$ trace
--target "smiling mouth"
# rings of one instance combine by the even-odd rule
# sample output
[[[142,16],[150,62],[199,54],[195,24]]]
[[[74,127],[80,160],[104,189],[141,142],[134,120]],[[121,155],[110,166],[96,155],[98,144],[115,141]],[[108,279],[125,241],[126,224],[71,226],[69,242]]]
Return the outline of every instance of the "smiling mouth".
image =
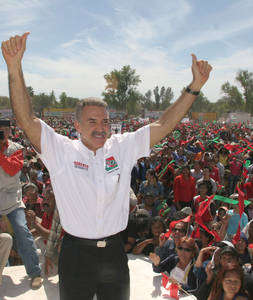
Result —
[[[92,137],[99,139],[105,139],[106,135],[106,133],[104,132],[99,133],[97,132],[93,132],[92,135]]]

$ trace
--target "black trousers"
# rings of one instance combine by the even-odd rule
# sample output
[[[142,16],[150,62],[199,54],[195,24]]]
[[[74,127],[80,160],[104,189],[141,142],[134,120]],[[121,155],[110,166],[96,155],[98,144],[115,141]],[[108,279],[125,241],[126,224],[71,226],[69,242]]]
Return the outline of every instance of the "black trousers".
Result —
[[[123,243],[119,235],[111,241],[110,240],[105,248],[89,244],[89,240],[82,239],[73,237],[68,234],[64,236],[59,261],[59,280],[60,300],[92,300],[95,293],[98,300],[130,300],[130,286],[128,260],[124,250]]]

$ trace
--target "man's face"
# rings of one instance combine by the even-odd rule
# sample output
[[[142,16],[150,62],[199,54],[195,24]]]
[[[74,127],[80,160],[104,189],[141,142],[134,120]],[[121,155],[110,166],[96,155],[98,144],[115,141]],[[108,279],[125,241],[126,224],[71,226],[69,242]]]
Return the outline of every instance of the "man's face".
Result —
[[[75,123],[76,130],[80,133],[82,141],[86,147],[93,151],[95,151],[103,147],[109,135],[109,118],[108,113],[104,107],[94,106],[86,106],[83,108],[81,120]]]
[[[183,222],[180,222],[175,225],[175,226],[172,230],[172,236],[175,241],[178,241],[179,240],[186,235],[186,233],[185,226]]]

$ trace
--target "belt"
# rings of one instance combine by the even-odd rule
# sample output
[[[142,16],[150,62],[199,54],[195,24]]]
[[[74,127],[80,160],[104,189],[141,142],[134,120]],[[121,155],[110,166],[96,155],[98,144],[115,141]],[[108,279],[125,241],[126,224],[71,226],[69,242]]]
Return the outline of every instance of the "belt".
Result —
[[[116,241],[120,239],[120,234],[118,233],[114,235],[109,236],[104,238],[98,239],[90,239],[77,237],[73,236],[68,233],[65,232],[64,239],[65,237],[68,239],[74,242],[76,242],[83,245],[92,246],[100,248],[105,248],[105,247],[110,245],[115,241]]]

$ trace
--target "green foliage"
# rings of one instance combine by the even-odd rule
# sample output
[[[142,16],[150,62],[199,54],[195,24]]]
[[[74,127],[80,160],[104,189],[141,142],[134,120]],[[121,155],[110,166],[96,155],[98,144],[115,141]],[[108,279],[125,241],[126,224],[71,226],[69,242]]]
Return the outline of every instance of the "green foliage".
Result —
[[[0,96],[0,108],[3,109],[7,109],[11,108],[10,101],[8,97],[4,96]]]
[[[151,110],[153,109],[153,105],[154,103],[152,99],[152,92],[153,91],[149,90],[143,95],[142,94],[141,100],[141,104],[144,109]]]
[[[59,96],[60,102],[58,106],[60,108],[74,108],[79,100],[78,98],[70,97],[67,96],[65,92],[64,92]]]
[[[241,86],[243,90],[243,98],[245,105],[245,110],[248,112],[253,113],[253,73],[250,72],[246,70],[241,70],[237,72],[236,80]]]
[[[204,96],[203,92],[200,92],[199,96],[197,97],[192,106],[190,110],[190,112],[210,112],[210,107],[212,106],[210,101],[208,100],[206,96]]]
[[[153,91],[154,96],[155,100],[155,108],[158,110],[164,110],[169,106],[172,99],[173,99],[174,95],[171,88],[169,87],[166,89],[163,85],[160,90],[159,92],[159,86],[156,86]]]
[[[229,108],[229,110],[234,111],[239,111],[243,110],[244,106],[243,98],[242,95],[236,86],[232,86],[229,82],[227,82],[223,84],[221,88],[222,92],[225,94],[222,98]]]
[[[137,87],[141,81],[139,75],[136,74],[136,70],[131,68],[128,64],[128,66],[123,66],[121,70],[117,70],[115,69],[111,72],[104,75],[104,77],[107,83],[106,91],[103,93],[104,99],[108,104],[111,107],[119,110],[123,110],[128,111],[131,107],[131,111],[137,104],[137,103],[141,101],[141,94],[137,91]]]
[[[52,107],[51,96],[44,93],[39,93],[41,94],[35,95],[32,97],[32,101],[33,107],[36,112],[42,113],[44,108]]]

